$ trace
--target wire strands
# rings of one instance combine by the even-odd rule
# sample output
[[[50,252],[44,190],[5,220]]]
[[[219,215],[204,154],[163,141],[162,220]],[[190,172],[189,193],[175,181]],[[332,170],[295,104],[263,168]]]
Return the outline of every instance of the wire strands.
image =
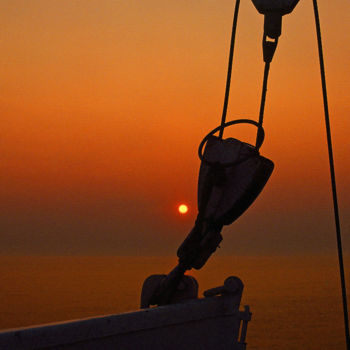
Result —
[[[328,150],[331,180],[335,221],[337,242],[339,265],[343,305],[344,322],[347,350],[350,350],[349,326],[348,315],[347,302],[346,289],[344,267],[343,260],[342,245],[340,224],[338,204],[337,195],[335,174],[332,144],[330,123],[328,107],[328,99],[327,94],[325,73],[322,44],[320,24],[317,0],[313,0],[314,15],[317,35],[320,68],[322,87],[324,110],[325,123],[326,129]]]
[[[230,90],[232,69],[233,57],[235,42],[236,31],[238,18],[239,8],[240,4],[240,0],[236,0],[234,14],[232,29],[231,40],[229,58],[227,74],[226,85],[224,102],[221,122],[221,126],[219,134],[219,138],[222,139],[224,130],[224,126],[226,119],[228,103]]]
[[[259,123],[262,127],[263,124],[263,121],[265,105],[267,89],[267,85],[269,72],[270,66],[270,62],[266,62],[265,65],[264,72],[263,85],[262,90],[260,107],[259,116]],[[258,129],[256,141],[256,146],[260,143],[261,133],[260,129]]]

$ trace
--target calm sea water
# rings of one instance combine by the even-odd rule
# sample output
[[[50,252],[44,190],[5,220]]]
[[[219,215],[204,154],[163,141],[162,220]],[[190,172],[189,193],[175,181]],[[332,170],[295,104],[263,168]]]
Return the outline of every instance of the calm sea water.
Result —
[[[248,349],[273,350],[296,350],[345,349],[343,321],[337,262],[336,258],[315,256],[311,257],[215,257],[200,271],[194,271],[193,275],[198,279],[201,293],[208,288],[221,285],[226,277],[233,275],[240,277],[245,285],[242,305],[250,305],[253,316],[248,328]],[[137,309],[142,282],[149,275],[155,273],[167,273],[176,263],[175,258],[163,257],[0,257],[0,273],[1,277],[0,292],[0,328],[3,329],[99,315],[124,312]]]

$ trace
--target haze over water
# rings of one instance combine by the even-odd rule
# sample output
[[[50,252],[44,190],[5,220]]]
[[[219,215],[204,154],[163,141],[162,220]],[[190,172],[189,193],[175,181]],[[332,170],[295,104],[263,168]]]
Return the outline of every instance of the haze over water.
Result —
[[[337,262],[335,257],[316,256],[302,257],[214,257],[202,271],[193,271],[199,283],[201,295],[205,289],[220,285],[230,275],[239,276],[245,284],[242,305],[249,305],[253,314],[248,330],[248,349],[273,350],[297,350],[301,349],[316,350],[323,349],[340,350],[345,348]],[[138,309],[142,281],[149,275],[155,273],[167,273],[177,261],[173,257],[66,257],[1,257],[0,262],[0,271],[2,278],[0,297],[2,307],[0,315],[0,328],[5,328],[22,326],[123,312]]]

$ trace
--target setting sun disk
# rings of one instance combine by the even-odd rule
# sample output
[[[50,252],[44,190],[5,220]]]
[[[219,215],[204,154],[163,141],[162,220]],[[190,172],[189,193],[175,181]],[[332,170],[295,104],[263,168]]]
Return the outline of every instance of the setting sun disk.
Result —
[[[182,205],[179,205],[178,210],[180,214],[186,214],[188,211],[188,206],[184,204],[180,204]]]

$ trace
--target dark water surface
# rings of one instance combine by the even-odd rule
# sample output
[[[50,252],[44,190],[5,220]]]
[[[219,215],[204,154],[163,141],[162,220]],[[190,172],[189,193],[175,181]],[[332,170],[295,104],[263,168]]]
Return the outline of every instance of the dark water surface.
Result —
[[[240,277],[245,285],[244,295],[242,305],[248,304],[253,314],[248,330],[247,342],[249,349],[273,350],[322,349],[345,349],[343,321],[337,262],[336,258],[320,256],[304,257],[214,257],[201,271],[194,271],[193,275],[198,279],[201,294],[207,288],[221,285],[226,277],[233,275]],[[3,329],[85,317],[123,312],[137,309],[139,305],[139,296],[143,280],[152,273],[167,273],[176,263],[175,258],[163,257],[65,257],[0,257],[0,272],[1,276],[0,293],[0,328]]]

